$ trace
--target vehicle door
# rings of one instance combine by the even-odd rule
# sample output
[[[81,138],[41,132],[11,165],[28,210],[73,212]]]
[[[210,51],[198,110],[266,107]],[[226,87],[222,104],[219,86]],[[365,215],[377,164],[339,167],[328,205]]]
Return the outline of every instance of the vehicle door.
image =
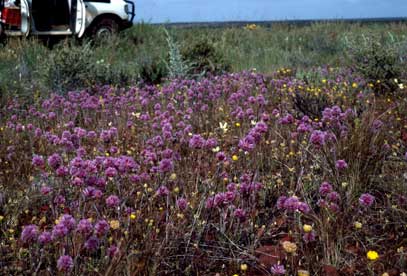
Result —
[[[78,37],[82,37],[85,31],[86,25],[86,8],[83,0],[73,0],[71,1],[76,2],[76,8],[75,13],[76,11],[75,26],[75,33]]]
[[[28,1],[29,0],[21,0],[21,33],[26,36],[30,33],[31,23],[31,16],[30,7]]]

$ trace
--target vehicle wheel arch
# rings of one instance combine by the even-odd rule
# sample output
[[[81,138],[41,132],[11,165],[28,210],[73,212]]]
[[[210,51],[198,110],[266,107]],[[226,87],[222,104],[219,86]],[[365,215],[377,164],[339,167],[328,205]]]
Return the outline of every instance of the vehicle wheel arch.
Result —
[[[118,15],[111,13],[102,13],[104,14],[100,14],[95,17],[90,24],[86,29],[86,34],[89,35],[93,35],[93,33],[96,27],[102,22],[107,19],[110,20],[112,20],[116,22],[119,28],[120,31],[121,27],[121,24],[122,20]]]

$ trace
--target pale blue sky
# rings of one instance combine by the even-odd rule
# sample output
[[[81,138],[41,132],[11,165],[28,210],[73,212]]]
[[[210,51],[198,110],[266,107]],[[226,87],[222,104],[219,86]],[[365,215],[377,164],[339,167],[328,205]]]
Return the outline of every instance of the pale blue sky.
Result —
[[[354,18],[383,17],[407,17],[407,0],[135,0],[137,9],[136,21],[142,20],[153,23],[174,22],[217,21],[262,20],[303,19],[331,19]]]

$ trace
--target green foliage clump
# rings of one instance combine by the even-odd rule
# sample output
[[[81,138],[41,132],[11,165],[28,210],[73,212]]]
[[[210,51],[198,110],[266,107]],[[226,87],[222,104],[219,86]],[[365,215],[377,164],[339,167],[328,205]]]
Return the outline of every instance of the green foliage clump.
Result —
[[[168,46],[168,60],[167,64],[168,76],[170,79],[179,78],[185,78],[189,77],[189,75],[192,69],[192,64],[186,61],[183,57],[180,52],[180,47],[178,43],[174,39],[166,29],[164,29]]]
[[[372,84],[372,87],[375,93],[390,93],[396,91],[398,87],[397,80],[401,78],[403,73],[403,67],[407,65],[405,58],[400,50],[403,45],[407,43],[407,41],[395,41],[393,36],[389,33],[390,40],[387,40],[377,35],[364,35],[360,38],[352,39],[345,37],[347,48],[347,54],[349,66],[354,69],[356,73],[360,74],[367,82]]]
[[[142,83],[149,84],[158,84],[162,82],[162,79],[166,77],[168,73],[167,72],[167,64],[163,62],[163,60],[158,59],[154,59],[148,56],[145,57],[139,61],[139,78]]]
[[[195,74],[202,74],[206,73],[217,74],[229,71],[231,70],[231,64],[226,59],[222,53],[215,48],[214,44],[207,39],[200,39],[187,44],[183,47],[182,51],[182,55],[184,59],[195,65],[193,70]]]

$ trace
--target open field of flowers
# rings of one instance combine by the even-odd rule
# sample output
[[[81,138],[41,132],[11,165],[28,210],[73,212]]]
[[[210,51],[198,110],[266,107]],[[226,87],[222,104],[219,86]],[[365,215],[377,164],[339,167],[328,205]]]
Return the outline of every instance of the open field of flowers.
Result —
[[[296,78],[293,70],[285,69],[266,75],[250,71],[203,78],[199,80],[174,80],[161,85],[124,88],[105,86],[39,99],[30,104],[11,99],[1,110],[0,142],[0,275],[308,275],[406,275],[407,264],[407,104],[405,80],[392,79],[392,93],[377,93],[384,80],[367,81],[348,70],[327,67],[319,70],[317,82]]]

